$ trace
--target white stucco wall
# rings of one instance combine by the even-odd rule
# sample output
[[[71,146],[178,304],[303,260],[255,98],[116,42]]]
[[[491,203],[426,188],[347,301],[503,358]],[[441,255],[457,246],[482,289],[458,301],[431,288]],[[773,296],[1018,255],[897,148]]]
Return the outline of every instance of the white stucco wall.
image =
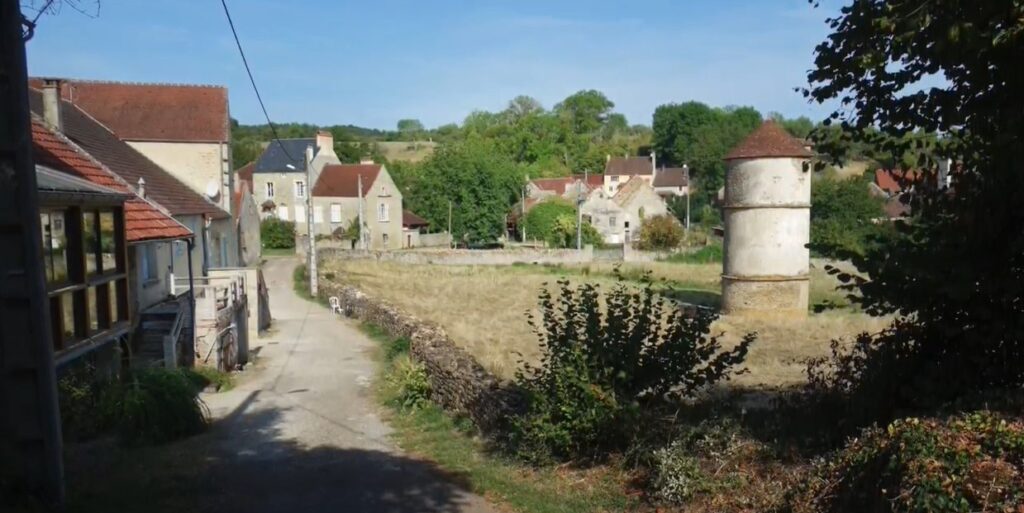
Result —
[[[129,276],[129,300],[132,304],[132,312],[137,313],[168,298],[170,291],[169,275],[171,266],[172,242],[149,242],[129,245],[129,261],[131,265]],[[156,255],[156,276],[152,279],[145,279],[142,275],[142,268],[143,248],[148,245],[154,247]]]
[[[216,142],[206,143],[126,141],[131,146],[183,182],[195,191],[205,197],[208,184],[212,182],[219,184],[221,188],[219,206],[230,213],[230,191],[224,171],[227,167],[224,160],[228,158],[225,144]]]

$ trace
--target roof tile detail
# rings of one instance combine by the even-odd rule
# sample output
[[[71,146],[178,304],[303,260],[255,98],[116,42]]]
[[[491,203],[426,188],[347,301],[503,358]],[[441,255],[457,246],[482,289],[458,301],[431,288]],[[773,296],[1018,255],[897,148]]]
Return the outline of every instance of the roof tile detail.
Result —
[[[121,180],[101,166],[87,155],[79,151],[68,142],[49,130],[39,120],[33,120],[32,127],[33,151],[34,158],[37,163],[116,191],[133,195],[124,203],[126,238],[128,242],[187,238],[192,236],[191,231],[173,219],[170,215],[144,199],[139,197]]]
[[[735,147],[725,156],[724,160],[763,158],[809,158],[813,156],[812,152],[805,147],[801,141],[788,134],[779,124],[772,120],[768,120],[763,123]]]
[[[367,196],[369,191],[381,171],[382,166],[378,164],[343,164],[339,165],[325,165],[312,191],[313,196],[326,197],[359,197],[358,185],[359,177],[362,176],[362,196]]]
[[[652,160],[648,157],[613,157],[607,161],[604,175],[651,175],[653,171]]]
[[[62,96],[89,113],[111,130],[122,140],[192,142],[226,142],[230,140],[230,124],[227,89],[223,86],[135,83],[65,79],[62,91]],[[35,78],[30,80],[31,87],[41,87],[41,79]]]

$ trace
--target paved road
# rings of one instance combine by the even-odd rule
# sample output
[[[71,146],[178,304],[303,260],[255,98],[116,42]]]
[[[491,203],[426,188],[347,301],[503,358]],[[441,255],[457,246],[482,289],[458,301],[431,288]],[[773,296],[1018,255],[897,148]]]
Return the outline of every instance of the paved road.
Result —
[[[338,319],[321,306],[296,296],[292,290],[292,274],[296,259],[269,259],[264,270],[271,297],[271,309],[275,322],[270,337],[261,338],[256,368],[242,373],[243,379],[233,391],[204,397],[218,420],[208,438],[208,472],[200,489],[202,509],[211,511],[272,512],[369,512],[420,513],[443,512],[488,513],[494,511],[481,497],[466,492],[455,477],[445,475],[427,463],[403,456],[388,439],[390,428],[380,419],[368,389],[376,365],[368,354],[375,345],[348,321]]]

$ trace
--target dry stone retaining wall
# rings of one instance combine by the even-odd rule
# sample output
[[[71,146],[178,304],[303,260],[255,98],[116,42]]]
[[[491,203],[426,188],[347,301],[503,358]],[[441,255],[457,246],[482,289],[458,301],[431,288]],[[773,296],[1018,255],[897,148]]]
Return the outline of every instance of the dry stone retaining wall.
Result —
[[[322,299],[337,297],[343,314],[378,326],[390,336],[409,339],[411,357],[424,366],[431,385],[431,399],[447,411],[470,418],[483,433],[492,433],[522,407],[523,403],[520,395],[485,369],[467,352],[454,344],[442,328],[407,314],[389,303],[372,298],[353,287],[323,280],[318,290]]]

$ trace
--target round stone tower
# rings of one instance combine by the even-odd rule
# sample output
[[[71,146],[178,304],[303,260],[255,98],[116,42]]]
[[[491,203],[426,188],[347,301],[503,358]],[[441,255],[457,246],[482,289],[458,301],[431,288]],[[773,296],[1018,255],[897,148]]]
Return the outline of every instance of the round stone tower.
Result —
[[[722,310],[725,314],[807,316],[809,289],[809,250],[811,175],[804,165],[813,154],[775,122],[768,120],[737,146],[725,157],[727,168],[723,209],[725,238],[722,283]]]

